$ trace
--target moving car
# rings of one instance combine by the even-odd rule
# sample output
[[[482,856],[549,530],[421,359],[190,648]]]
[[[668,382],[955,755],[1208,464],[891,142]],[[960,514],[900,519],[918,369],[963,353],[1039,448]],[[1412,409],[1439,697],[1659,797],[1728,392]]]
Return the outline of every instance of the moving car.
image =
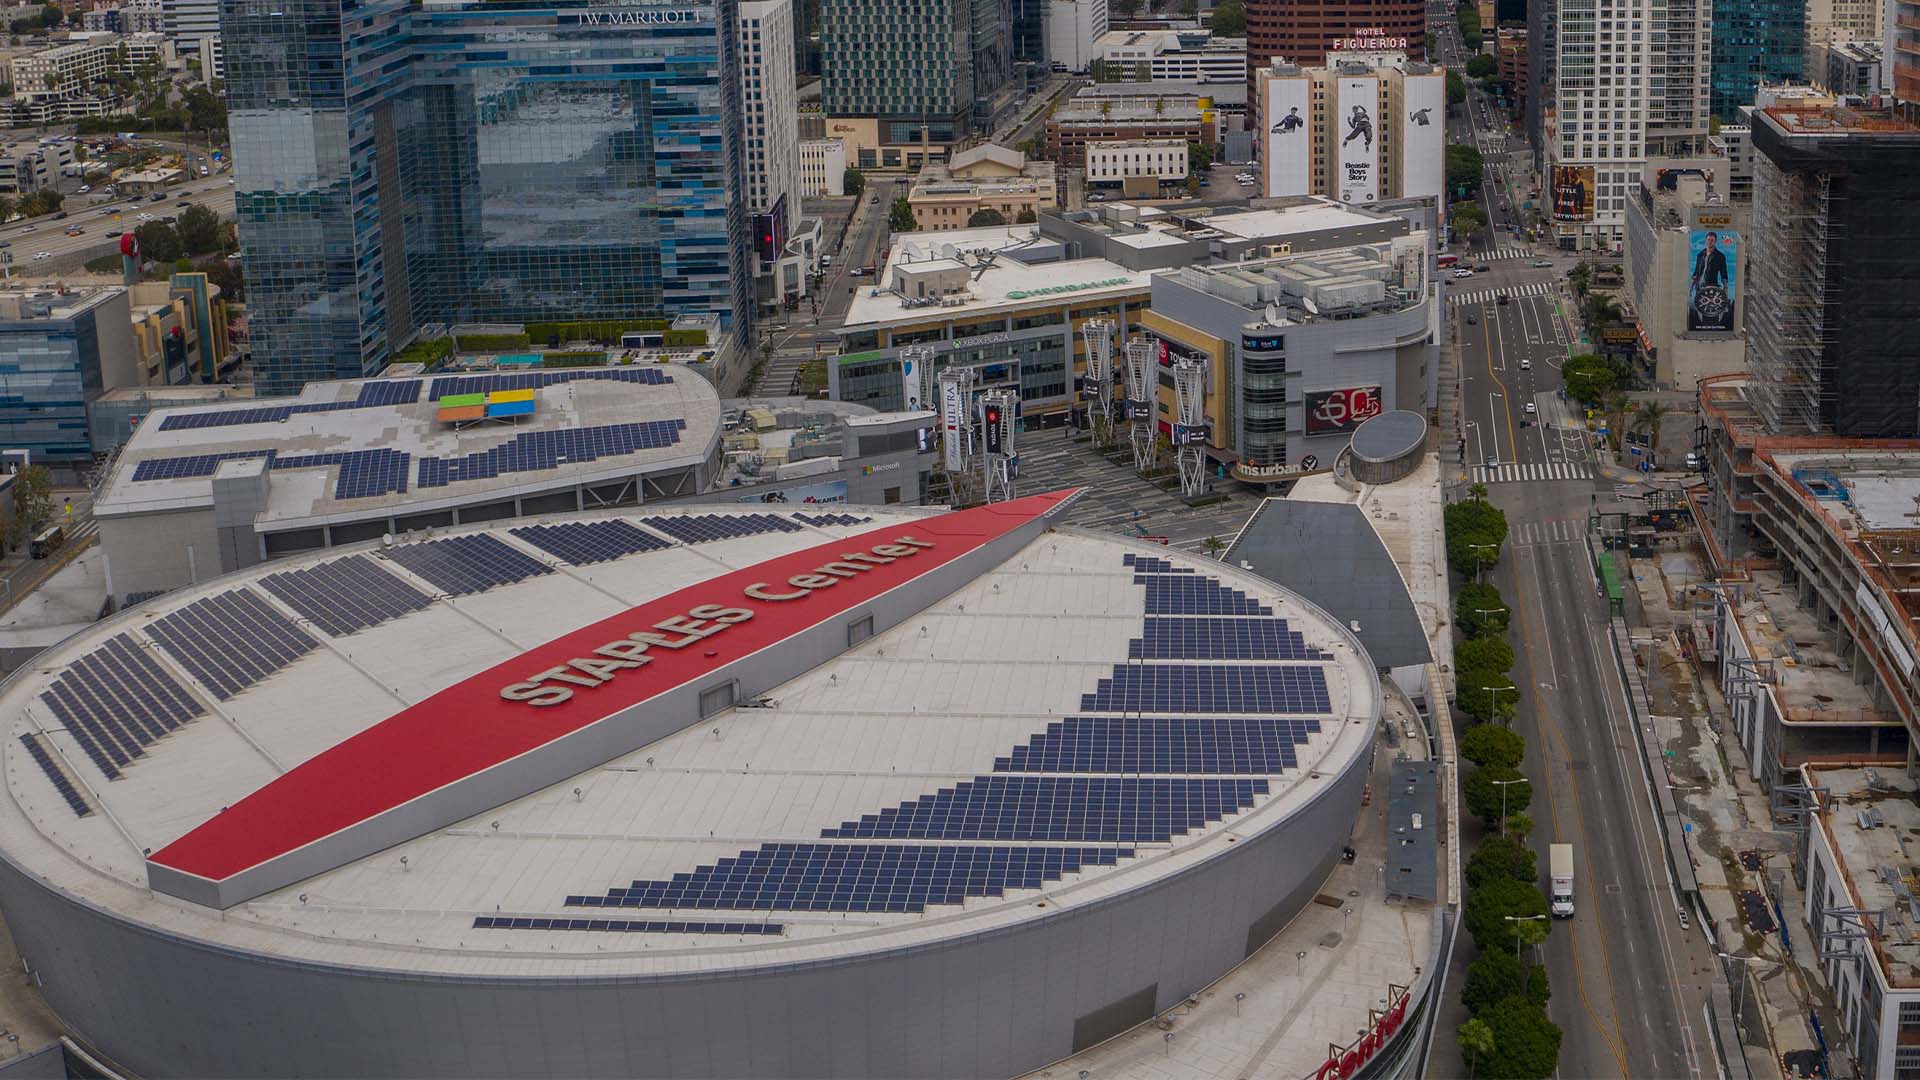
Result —
[[[1525,403],[1523,411],[1527,414],[1531,415],[1537,413],[1537,408],[1534,402],[1528,401],[1530,402]]]
[[[150,201],[155,202],[164,202],[167,198],[167,194],[163,191],[153,193],[150,197]]]
[[[32,258],[36,261],[50,259],[51,257],[51,253],[47,251],[41,251],[34,254]]]
[[[1453,271],[1454,278],[1469,278],[1474,276],[1475,271],[1469,268],[1460,268]]]
[[[1472,268],[1477,272],[1483,273],[1490,272],[1491,268],[1490,265],[1484,264],[1480,264]]]
[[[1529,266],[1533,268],[1550,268],[1554,265],[1550,260],[1542,258],[1530,260]]]
[[[1470,310],[1466,314],[1465,320],[1468,325],[1477,325],[1478,319],[1476,313]]]
[[[1497,304],[1504,307],[1510,303],[1510,299],[1508,295],[1503,293],[1498,296],[1497,300]]]
[[[1522,358],[1519,363],[1520,370],[1531,370],[1531,363],[1530,359]]]

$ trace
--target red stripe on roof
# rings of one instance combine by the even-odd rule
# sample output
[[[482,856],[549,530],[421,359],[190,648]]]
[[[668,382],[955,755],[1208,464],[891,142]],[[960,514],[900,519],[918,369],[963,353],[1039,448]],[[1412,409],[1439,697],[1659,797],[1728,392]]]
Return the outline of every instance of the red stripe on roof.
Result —
[[[150,856],[150,862],[218,882],[532,750],[789,637],[968,553],[1049,511],[1074,494],[1066,490],[927,518],[902,520],[701,582],[564,635],[439,692],[307,760]],[[501,688],[532,676],[700,604],[746,607],[756,616],[684,649],[654,648],[645,667],[627,670],[597,688],[576,688],[572,700],[545,708],[501,698]],[[785,581],[849,552],[865,551],[906,535],[935,546],[792,601],[766,602],[745,597],[745,587],[761,581],[791,592]]]

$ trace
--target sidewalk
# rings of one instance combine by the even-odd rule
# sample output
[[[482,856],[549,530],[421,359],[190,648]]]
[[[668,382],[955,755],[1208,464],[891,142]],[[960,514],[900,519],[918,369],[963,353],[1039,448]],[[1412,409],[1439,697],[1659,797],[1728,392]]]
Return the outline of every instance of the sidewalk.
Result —
[[[1664,748],[1668,777],[1689,828],[1700,893],[1721,950],[1751,960],[1725,963],[1741,1020],[1743,1048],[1754,1076],[1780,1076],[1780,1054],[1815,1047],[1807,1016],[1813,1010],[1826,1031],[1841,1031],[1829,989],[1816,966],[1804,966],[1815,957],[1802,913],[1804,901],[1789,869],[1797,835],[1773,822],[1768,798],[1755,781],[1731,732],[1726,705],[1718,690],[1683,653],[1681,639],[1690,633],[1693,602],[1704,601],[1704,565],[1695,551],[1661,549],[1654,559],[1633,561],[1633,583],[1639,610],[1635,628],[1635,653],[1643,660],[1652,720]],[[1754,930],[1743,909],[1742,894],[1755,894],[1776,919],[1784,913],[1785,929]],[[1831,1060],[1836,1078],[1856,1075],[1836,1046]]]

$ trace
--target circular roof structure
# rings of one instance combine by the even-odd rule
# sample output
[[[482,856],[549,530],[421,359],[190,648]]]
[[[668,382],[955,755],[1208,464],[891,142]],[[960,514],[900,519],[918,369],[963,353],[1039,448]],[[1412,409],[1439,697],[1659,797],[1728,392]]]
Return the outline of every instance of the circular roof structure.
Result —
[[[1051,526],[1063,494],[950,513],[838,507],[776,512],[651,508],[448,531],[417,542],[347,548],[271,563],[142,603],[51,649],[0,691],[8,800],[0,800],[0,850],[48,889],[160,934],[308,964],[479,977],[661,976],[803,964],[929,946],[1095,906],[1227,856],[1235,843],[1281,827],[1370,749],[1381,695],[1373,666],[1347,628],[1267,581],[1219,562]]]
[[[1423,448],[1429,425],[1421,413],[1405,410],[1394,410],[1371,418],[1355,429],[1351,439],[1352,452],[1361,460],[1373,463],[1380,463],[1396,461]]]

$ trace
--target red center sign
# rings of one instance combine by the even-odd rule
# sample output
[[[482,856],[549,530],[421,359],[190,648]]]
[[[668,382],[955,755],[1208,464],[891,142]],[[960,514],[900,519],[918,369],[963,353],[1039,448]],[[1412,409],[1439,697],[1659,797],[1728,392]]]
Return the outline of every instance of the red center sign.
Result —
[[[1351,431],[1366,420],[1379,415],[1384,411],[1382,389],[1379,385],[1326,391],[1308,392],[1303,396],[1306,434],[1333,433]]]
[[[676,591],[562,636],[439,692],[317,754],[150,856],[148,877],[155,890],[223,908],[351,861],[543,788],[700,720],[694,711],[638,711],[632,707],[697,683],[719,685],[728,665],[830,621],[1006,537],[1001,558],[1025,542],[1018,536],[1074,495],[1058,492],[878,528],[783,556]],[[928,589],[926,603],[945,593]]]

